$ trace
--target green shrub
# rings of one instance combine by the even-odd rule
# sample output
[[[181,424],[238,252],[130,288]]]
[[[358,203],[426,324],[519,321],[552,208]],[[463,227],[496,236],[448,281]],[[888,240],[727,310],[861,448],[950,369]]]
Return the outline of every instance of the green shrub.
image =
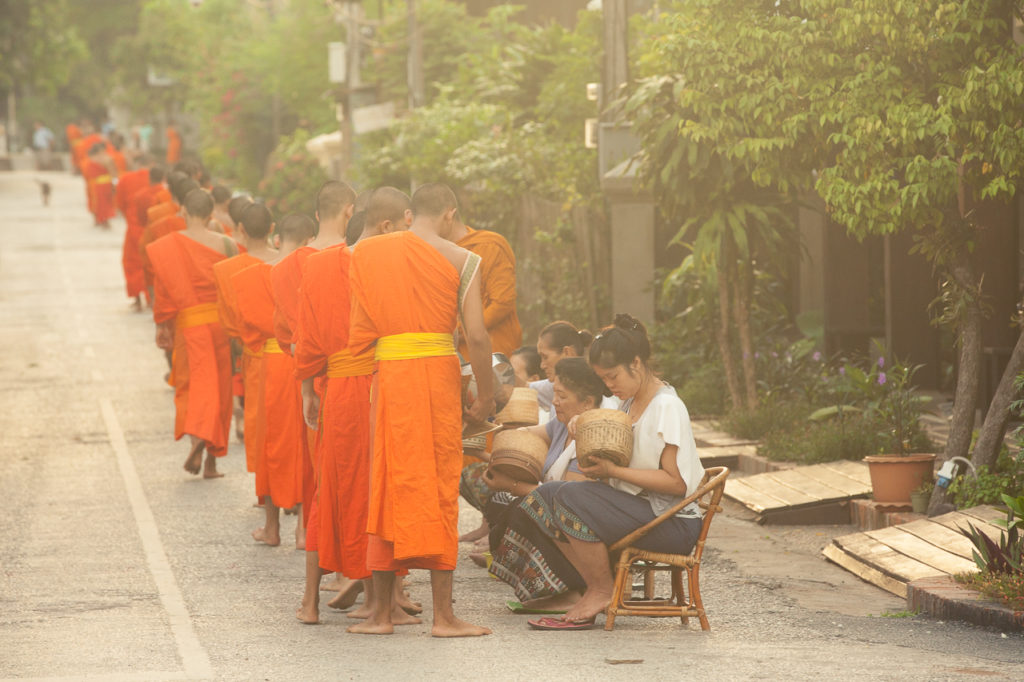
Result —
[[[994,470],[990,471],[987,465],[978,466],[976,478],[967,473],[954,479],[950,484],[949,490],[956,508],[967,508],[983,504],[996,504],[1001,502],[1001,495],[1006,494],[1014,497],[1024,494],[1024,450],[1012,456],[1004,446],[997,459]]]
[[[860,414],[839,419],[817,422],[804,420],[796,422],[791,427],[767,432],[758,453],[772,460],[791,461],[809,464],[840,460],[858,460],[869,454],[877,454],[885,439],[880,434],[879,424]]]
[[[686,406],[691,418],[714,416],[723,414],[726,397],[726,390],[721,371],[715,371],[715,366],[693,372],[679,384],[675,384],[679,396]]]
[[[732,410],[720,421],[720,427],[725,431],[739,438],[754,440],[759,440],[771,432],[793,428],[797,424],[804,422],[813,408],[802,402],[763,402],[754,410]]]

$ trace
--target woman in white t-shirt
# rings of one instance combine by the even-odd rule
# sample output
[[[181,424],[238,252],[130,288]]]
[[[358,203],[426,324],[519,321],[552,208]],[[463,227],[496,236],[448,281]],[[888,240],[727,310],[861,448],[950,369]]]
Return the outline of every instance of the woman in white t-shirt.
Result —
[[[522,506],[577,570],[587,586],[582,598],[560,618],[543,618],[529,622],[538,629],[577,629],[593,625],[596,615],[604,611],[611,599],[613,584],[607,547],[655,518],[698,487],[704,472],[698,456],[687,411],[673,388],[659,379],[650,366],[650,343],[644,326],[632,316],[621,314],[596,337],[589,350],[589,363],[611,392],[622,402],[620,409],[632,417],[634,438],[633,456],[627,468],[603,460],[579,470],[587,476],[608,481],[554,482],[543,484],[524,499]],[[654,529],[636,544],[652,551],[686,553],[692,549],[700,532],[702,512],[694,503]]]

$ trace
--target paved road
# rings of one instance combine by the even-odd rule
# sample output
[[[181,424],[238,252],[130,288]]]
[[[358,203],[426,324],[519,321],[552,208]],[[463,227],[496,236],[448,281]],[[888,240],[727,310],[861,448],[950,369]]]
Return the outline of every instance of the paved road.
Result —
[[[878,617],[903,610],[902,602],[823,561],[817,552],[840,527],[769,530],[727,514],[716,520],[702,577],[712,632],[668,620],[620,619],[615,632],[537,633],[502,608],[512,593],[465,561],[456,572],[457,611],[470,619],[493,627],[495,635],[479,640],[436,641],[426,625],[404,628],[391,639],[346,635],[344,614],[326,613],[320,626],[302,626],[292,617],[302,588],[303,556],[287,546],[272,549],[252,543],[247,533],[260,522],[240,445],[233,443],[222,480],[204,483],[181,471],[186,445],[171,441],[172,393],[161,381],[165,362],[153,344],[153,326],[146,315],[130,313],[123,291],[120,258],[123,222],[107,233],[93,228],[85,209],[80,181],[67,175],[48,175],[55,188],[53,206],[42,208],[33,173],[0,174],[0,484],[7,510],[0,518],[0,679],[96,680],[561,679],[634,679],[639,675],[670,679],[816,679],[825,675],[862,679],[1024,679],[1024,637],[919,617]],[[428,599],[426,577],[413,575],[413,596]],[[479,517],[467,508],[461,525],[472,528]]]

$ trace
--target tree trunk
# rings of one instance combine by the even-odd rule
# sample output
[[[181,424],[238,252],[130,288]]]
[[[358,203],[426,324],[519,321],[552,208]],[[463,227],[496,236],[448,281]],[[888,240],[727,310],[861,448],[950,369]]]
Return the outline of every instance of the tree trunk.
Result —
[[[750,302],[752,294],[752,276],[750,263],[742,263],[737,266],[738,275],[734,289],[735,297],[733,309],[741,352],[746,402],[746,409],[753,410],[757,408],[758,402],[756,378],[756,369],[753,352],[750,325]]]
[[[1024,367],[1024,334],[1020,334],[999,384],[993,397],[972,454],[972,462],[975,466],[986,465],[990,468],[995,464],[1010,416],[1010,405],[1016,394],[1015,379]]]
[[[980,285],[974,273],[969,254],[964,250],[956,255],[950,271],[953,280],[966,298],[965,315],[960,327],[960,344],[959,361],[950,428],[943,459],[948,460],[955,456],[968,457],[977,406],[982,345],[981,334],[983,313],[979,296]],[[937,506],[949,501],[948,488],[936,486],[929,502],[928,513],[932,515]]]
[[[729,272],[719,267],[717,275],[717,283],[719,303],[719,324],[716,330],[716,338],[722,360],[727,386],[734,409],[741,409],[743,404],[739,379],[737,375],[732,352],[732,340],[730,330],[730,310],[731,292]]]

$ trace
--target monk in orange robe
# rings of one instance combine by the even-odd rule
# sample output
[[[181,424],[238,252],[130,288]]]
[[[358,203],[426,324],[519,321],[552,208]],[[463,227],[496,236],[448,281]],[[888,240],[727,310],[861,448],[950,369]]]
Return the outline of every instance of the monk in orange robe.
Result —
[[[489,418],[494,406],[490,343],[483,319],[481,287],[478,275],[479,257],[449,241],[458,209],[454,193],[445,185],[429,184],[419,188],[412,198],[413,221],[410,230],[368,239],[355,247],[350,268],[352,297],[349,351],[358,356],[374,346],[378,365],[373,399],[375,419],[369,514],[368,567],[373,571],[376,605],[368,621],[350,627],[348,631],[366,634],[392,634],[391,602],[396,571],[401,568],[423,568],[431,570],[433,606],[433,637],[480,636],[491,632],[456,618],[452,608],[452,579],[457,557],[458,487],[462,463],[461,433],[462,429],[461,374],[453,337],[460,315],[466,332],[470,361],[478,382],[479,395],[467,412],[467,419],[479,422]]]
[[[176,441],[188,433],[191,443],[184,469],[197,476],[202,468],[204,479],[223,476],[217,471],[216,458],[226,455],[231,415],[231,372],[229,343],[219,321],[213,264],[238,253],[234,242],[208,230],[206,226],[212,212],[213,198],[204,190],[193,189],[183,199],[186,229],[166,235],[148,245],[147,250],[155,274],[154,320],[157,324],[157,346],[174,351],[172,371],[176,413],[174,433]]]
[[[236,223],[231,217],[228,211],[228,205],[232,198],[232,194],[230,190],[222,185],[216,185],[212,187],[211,192],[215,202],[215,207],[212,220],[210,225],[217,224],[217,228],[210,227],[229,236],[234,236],[234,231]]]
[[[82,174],[86,182],[90,197],[90,210],[94,217],[95,225],[106,229],[110,227],[109,220],[116,215],[116,208],[114,200],[114,186],[110,160],[101,144],[97,144],[89,150],[88,156],[82,167]]]
[[[68,147],[72,155],[72,174],[80,173],[80,160],[75,151],[75,144],[82,136],[82,131],[78,125],[73,122],[66,125],[65,132]]]
[[[272,546],[280,545],[280,508],[289,509],[303,503],[303,463],[306,434],[301,412],[302,400],[293,358],[283,352],[274,333],[274,301],[270,281],[272,260],[245,269],[233,276],[231,282],[239,315],[239,324],[243,340],[250,352],[261,355],[263,371],[263,422],[261,428],[264,448],[255,458],[257,493],[262,499],[266,518],[265,525],[251,533],[254,539]],[[315,225],[305,216],[290,215],[284,219],[278,232],[281,237],[279,258],[312,239]],[[261,204],[252,204],[242,215],[242,224],[273,223],[269,210]],[[296,529],[296,545],[300,548],[307,543],[300,520]]]
[[[250,218],[248,229],[242,227],[238,233],[240,244],[244,251],[238,255],[217,263],[213,267],[218,297],[218,309],[222,326],[235,348],[236,342],[240,359],[238,363],[243,389],[242,395],[249,396],[243,407],[243,420],[250,428],[244,430],[244,438],[247,472],[256,473],[256,463],[265,446],[264,431],[267,416],[264,409],[263,390],[263,380],[264,372],[262,351],[249,348],[260,340],[253,336],[248,337],[249,344],[244,345],[242,322],[231,278],[243,270],[263,262],[272,262],[279,257],[279,252],[269,245],[268,237],[273,226],[272,220],[259,211]]]
[[[166,160],[168,164],[175,164],[181,159],[181,153],[182,141],[179,133],[173,124],[169,124],[166,129],[167,148],[166,151]]]
[[[515,255],[508,241],[496,232],[472,229],[457,219],[452,240],[458,245],[480,256],[481,260],[480,271],[484,310],[484,320],[491,340],[493,352],[502,353],[509,356],[522,345],[522,329],[517,315],[516,262]],[[459,351],[465,356],[467,349],[464,340],[459,344]]]
[[[152,265],[147,251],[148,245],[168,234],[186,229],[183,202],[185,196],[199,187],[195,181],[183,175],[172,173],[168,180],[171,192],[175,205],[179,207],[178,211],[164,216],[146,225],[139,240],[139,244],[146,288],[152,293],[154,282],[154,274]]]
[[[142,310],[141,295],[145,287],[141,259],[138,247],[138,243],[143,227],[139,224],[135,201],[138,194],[151,185],[154,171],[152,157],[142,156],[139,159],[139,168],[124,174],[120,177],[115,190],[115,203],[125,219],[126,229],[122,251],[122,264],[128,297],[133,299],[133,309],[138,312]],[[162,169],[156,169],[158,183],[162,177],[163,173]]]

